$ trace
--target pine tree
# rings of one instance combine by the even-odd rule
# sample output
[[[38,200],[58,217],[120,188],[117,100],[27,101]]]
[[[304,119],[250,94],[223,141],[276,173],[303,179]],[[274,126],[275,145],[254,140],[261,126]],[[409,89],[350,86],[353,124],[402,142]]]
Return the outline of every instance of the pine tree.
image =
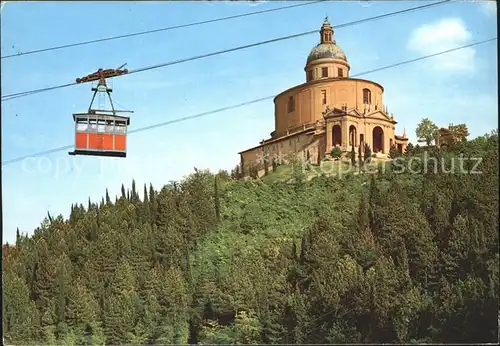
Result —
[[[402,155],[399,149],[394,145],[392,145],[389,152],[389,157],[393,159],[401,156]]]
[[[13,273],[8,272],[3,275],[3,302],[2,312],[3,334],[5,341],[11,344],[26,344],[30,341],[39,341],[39,336],[40,326],[38,318],[38,311],[34,303],[30,298],[30,290],[24,279]]]
[[[404,154],[407,155],[412,155],[415,148],[414,147],[412,143],[408,143],[405,150]]]

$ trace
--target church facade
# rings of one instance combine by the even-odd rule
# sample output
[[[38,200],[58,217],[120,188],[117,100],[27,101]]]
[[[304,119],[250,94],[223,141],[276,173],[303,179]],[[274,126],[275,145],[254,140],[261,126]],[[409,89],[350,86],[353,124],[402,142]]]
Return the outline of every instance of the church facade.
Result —
[[[407,142],[406,133],[399,137],[395,133],[396,120],[388,112],[383,100],[384,89],[380,84],[366,79],[350,78],[350,66],[345,54],[334,39],[334,31],[326,18],[320,30],[321,42],[311,50],[305,66],[306,82],[284,91],[275,97],[275,128],[269,139],[260,141],[259,145],[239,153],[243,170],[247,175],[249,166],[255,165],[262,169],[264,158],[270,162],[275,158],[281,158],[294,152],[314,163],[330,154],[333,148],[337,146],[344,152],[351,151],[353,146],[358,153],[358,147],[364,148],[365,144],[369,145],[373,153],[388,154],[392,146],[404,152]]]

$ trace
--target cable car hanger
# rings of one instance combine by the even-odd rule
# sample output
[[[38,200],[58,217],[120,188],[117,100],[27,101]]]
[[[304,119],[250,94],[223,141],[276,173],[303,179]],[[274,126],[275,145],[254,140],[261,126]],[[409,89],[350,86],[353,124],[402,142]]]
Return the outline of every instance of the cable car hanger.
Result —
[[[116,157],[126,157],[126,146],[127,128],[130,123],[130,117],[116,115],[118,112],[127,113],[133,113],[133,111],[125,110],[116,110],[111,97],[112,88],[108,87],[105,79],[129,73],[127,69],[121,69],[127,64],[125,64],[116,69],[100,69],[93,73],[81,78],[76,79],[76,83],[82,83],[98,81],[97,86],[90,88],[94,92],[87,113],[72,114],[75,124],[75,150],[68,154],[73,155],[107,156]],[[98,92],[107,94],[112,110],[98,109],[93,108],[93,103]]]

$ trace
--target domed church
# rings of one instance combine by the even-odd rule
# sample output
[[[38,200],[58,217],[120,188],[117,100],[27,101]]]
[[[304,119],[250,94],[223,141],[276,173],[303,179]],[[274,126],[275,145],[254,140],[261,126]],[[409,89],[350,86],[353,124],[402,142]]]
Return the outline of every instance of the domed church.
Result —
[[[248,167],[255,165],[262,169],[265,157],[269,163],[275,158],[281,158],[294,152],[308,158],[313,163],[330,154],[333,148],[337,146],[344,152],[351,151],[354,145],[357,154],[359,146],[369,145],[373,153],[388,154],[391,147],[395,146],[401,151],[405,150],[408,139],[405,134],[399,136],[395,135],[396,120],[389,114],[383,99],[384,88],[380,84],[366,79],[350,78],[350,66],[345,54],[334,38],[334,30],[326,18],[320,30],[320,43],[311,50],[305,65],[306,82],[284,91],[274,98],[275,110],[275,128],[268,139],[261,141],[259,145],[239,153],[244,174],[248,174]]]

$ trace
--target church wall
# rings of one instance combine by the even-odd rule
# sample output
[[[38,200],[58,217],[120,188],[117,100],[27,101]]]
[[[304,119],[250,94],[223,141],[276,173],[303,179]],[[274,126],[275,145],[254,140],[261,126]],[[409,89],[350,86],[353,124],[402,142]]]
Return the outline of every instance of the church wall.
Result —
[[[334,59],[318,59],[307,65],[305,69],[306,73],[306,78],[307,82],[308,75],[308,71],[312,71],[312,80],[319,80],[323,79],[322,74],[322,68],[325,67],[328,69],[328,76],[325,78],[345,78],[349,76],[349,71],[350,67],[345,61]],[[343,73],[340,77],[338,69],[342,69]]]
[[[288,155],[295,152],[302,152],[308,144],[311,136],[305,133],[295,135],[286,137],[280,140],[274,141],[271,143],[248,150],[240,153],[240,160],[243,161],[246,174],[248,174],[248,166],[255,164],[263,164],[263,159],[266,154],[269,159],[269,167],[272,168],[272,158],[275,157],[283,159]]]
[[[301,118],[300,120],[300,124],[308,124],[313,122],[314,120],[312,116],[314,112],[311,111],[311,101],[314,99],[313,94],[313,90],[307,88],[299,92],[299,106]]]
[[[335,107],[340,108],[345,104],[350,108],[355,107],[362,113],[364,109],[363,100],[363,89],[368,88],[371,92],[371,110],[374,110],[376,104],[380,110],[383,104],[383,90],[381,86],[369,81],[353,79],[332,79],[323,81],[308,83],[295,88],[290,89],[279,95],[275,99],[275,111],[276,137],[287,135],[287,130],[298,126],[312,124],[319,120],[324,119],[322,114],[327,106],[331,108]],[[295,105],[294,111],[288,112],[289,97],[293,97]],[[322,91],[326,91],[326,104],[324,104]]]

